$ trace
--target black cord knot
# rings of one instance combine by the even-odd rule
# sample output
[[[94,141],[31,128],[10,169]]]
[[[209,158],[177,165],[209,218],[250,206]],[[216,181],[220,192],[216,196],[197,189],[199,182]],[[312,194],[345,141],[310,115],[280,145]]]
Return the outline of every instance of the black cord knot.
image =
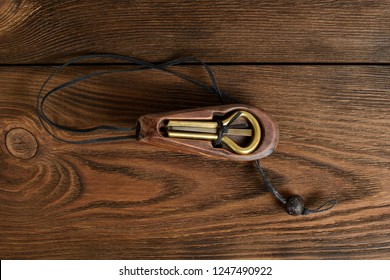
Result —
[[[218,119],[215,121],[218,123],[218,127],[217,134],[218,136],[216,140],[212,143],[214,147],[220,147],[222,143],[222,139],[228,132],[231,127],[232,129],[233,122],[239,118],[242,112],[241,111],[237,111],[239,112],[236,112],[232,119],[225,125],[223,124],[222,120]]]
[[[336,200],[330,199],[326,202],[317,208],[315,209],[309,209],[304,206],[304,202],[302,197],[298,195],[292,195],[286,200],[285,205],[286,212],[291,215],[310,215],[308,214],[323,212],[329,210],[334,207],[337,203]]]
[[[255,164],[265,184],[267,189],[283,204],[287,213],[294,216],[301,215],[308,215],[312,213],[317,213],[327,211],[333,208],[337,203],[337,201],[333,199],[330,199],[322,205],[317,208],[312,210],[305,207],[304,202],[302,197],[298,195],[293,195],[287,198],[287,199],[282,195],[273,187],[260,165],[260,160],[255,160]]]
[[[284,203],[286,211],[289,215],[295,215],[293,216],[302,215],[310,215],[308,214],[323,212],[329,210],[334,207],[337,203],[336,200],[330,199],[326,202],[317,208],[315,209],[309,209],[304,206],[304,202],[302,197],[298,195],[291,195]]]

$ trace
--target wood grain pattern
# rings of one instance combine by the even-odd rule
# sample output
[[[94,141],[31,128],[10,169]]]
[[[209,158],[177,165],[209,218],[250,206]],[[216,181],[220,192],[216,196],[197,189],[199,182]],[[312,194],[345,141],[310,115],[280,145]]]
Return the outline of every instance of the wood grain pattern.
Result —
[[[42,130],[35,113],[35,98],[41,84],[53,69],[49,67],[0,67],[0,258],[54,258],[130,259],[205,258],[333,259],[390,258],[390,192],[389,188],[390,130],[390,67],[358,66],[214,66],[221,87],[245,103],[266,109],[280,127],[280,144],[272,155],[263,160],[265,170],[278,190],[285,195],[297,193],[305,197],[307,206],[314,208],[328,198],[336,198],[339,204],[329,212],[303,217],[288,216],[268,192],[252,164],[214,160],[182,154],[129,141],[106,144],[70,145],[53,140]],[[152,113],[217,104],[218,100],[168,75],[153,72],[130,75],[107,76],[78,85],[48,102],[47,110],[53,118],[64,124],[84,126],[104,122],[119,125],[132,125],[139,114]],[[15,158],[6,145],[7,133],[17,128],[27,131],[36,139],[38,147],[31,159]],[[10,140],[18,152],[28,153],[34,146],[28,145],[32,138],[21,135]],[[85,72],[88,68],[74,67],[55,79],[56,83],[67,80],[76,73]],[[188,74],[205,79],[207,75],[194,66],[179,68]]]
[[[66,1],[38,0],[0,0],[0,64],[21,64],[62,62],[79,54],[92,53],[119,53],[145,59],[151,61],[160,61],[184,55],[191,55],[208,62],[309,62],[343,62],[390,63],[390,2],[385,0],[364,0],[358,1],[340,0],[302,1],[274,0],[252,1],[248,0],[198,1],[112,1],[108,0]]]

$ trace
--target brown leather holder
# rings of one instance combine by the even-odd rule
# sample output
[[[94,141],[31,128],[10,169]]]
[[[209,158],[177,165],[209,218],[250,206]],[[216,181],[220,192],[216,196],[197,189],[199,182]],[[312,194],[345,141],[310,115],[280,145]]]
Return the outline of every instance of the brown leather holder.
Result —
[[[138,121],[137,138],[139,142],[153,145],[180,152],[237,161],[250,161],[262,158],[271,154],[277,145],[279,138],[278,126],[265,111],[251,106],[240,104],[232,104],[230,105],[225,105],[169,112],[165,113],[144,115],[140,117]],[[255,117],[260,125],[261,131],[261,139],[259,144],[254,151],[246,155],[242,155],[235,153],[228,149],[214,147],[211,141],[188,139],[172,138],[168,137],[161,132],[164,126],[168,120],[182,120],[205,121],[213,121],[216,116],[225,116],[238,111],[247,111]]]

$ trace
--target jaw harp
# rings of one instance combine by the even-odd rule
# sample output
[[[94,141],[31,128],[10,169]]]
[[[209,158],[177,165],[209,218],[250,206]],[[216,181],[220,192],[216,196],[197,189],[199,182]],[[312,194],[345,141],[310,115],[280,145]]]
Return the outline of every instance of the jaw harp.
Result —
[[[184,153],[196,154],[238,161],[249,161],[261,158],[271,154],[278,142],[279,135],[277,126],[270,116],[260,109],[246,105],[238,104],[226,105],[171,112],[160,114],[153,114],[141,116],[138,122],[137,140],[141,142],[154,145]]]

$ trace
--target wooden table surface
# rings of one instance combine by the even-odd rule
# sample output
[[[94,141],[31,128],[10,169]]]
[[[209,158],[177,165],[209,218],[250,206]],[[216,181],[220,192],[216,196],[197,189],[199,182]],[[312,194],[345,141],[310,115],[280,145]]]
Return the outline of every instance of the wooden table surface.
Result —
[[[385,0],[255,1],[98,1],[0,0],[0,258],[5,259],[363,259],[390,259],[390,2]],[[43,130],[36,115],[36,96],[44,80],[62,63],[75,56],[93,53],[118,53],[156,62],[184,56],[194,56],[210,64],[215,73],[221,88],[244,103],[265,109],[279,123],[280,143],[274,153],[262,161],[265,171],[276,188],[284,195],[299,194],[305,197],[306,206],[314,208],[330,197],[336,199],[339,205],[327,212],[297,217],[289,216],[267,190],[253,164],[224,161],[182,154],[130,141],[100,144],[77,145],[65,144],[53,139]],[[129,127],[143,114],[219,104],[218,100],[207,93],[170,75],[154,71],[142,73],[110,75],[88,81],[65,91],[48,102],[47,111],[52,118],[63,124],[81,127],[105,123]],[[133,66],[107,60],[70,67],[55,78],[50,87],[96,69],[114,69]],[[207,82],[207,75],[198,64],[175,67],[177,70]]]

